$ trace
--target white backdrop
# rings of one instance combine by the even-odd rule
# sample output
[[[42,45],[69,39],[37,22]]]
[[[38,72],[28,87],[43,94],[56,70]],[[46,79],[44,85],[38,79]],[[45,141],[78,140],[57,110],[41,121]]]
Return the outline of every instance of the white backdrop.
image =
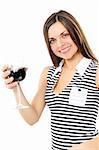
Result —
[[[33,0],[16,0],[18,1],[10,0],[1,0],[0,3],[0,70],[3,64],[7,64],[15,66],[26,65],[28,69],[26,78],[21,84],[27,98],[30,102],[36,91],[38,84],[39,77],[44,67],[51,64],[50,58],[47,51],[43,36],[43,26],[44,22],[49,15],[55,11],[62,9],[66,10],[73,14],[80,23],[87,37],[91,47],[98,58],[99,58],[99,51],[98,53],[99,45],[98,41],[99,37],[99,7],[98,0],[82,0],[84,1],[76,0],[37,0],[33,2]],[[24,121],[17,110],[13,109],[16,105],[14,97],[12,91],[7,89],[6,88],[0,76],[0,149],[4,150],[8,149],[11,150],[15,149],[34,150],[38,150],[40,149],[45,150],[49,150],[51,141],[50,136],[50,113],[48,108],[46,107],[38,123],[33,126],[30,126],[26,123]],[[99,126],[99,122],[98,120],[97,126]]]

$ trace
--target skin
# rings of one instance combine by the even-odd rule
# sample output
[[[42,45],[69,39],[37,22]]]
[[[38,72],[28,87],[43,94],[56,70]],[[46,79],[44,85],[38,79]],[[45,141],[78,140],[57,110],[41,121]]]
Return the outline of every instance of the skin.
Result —
[[[71,148],[68,150],[99,150],[99,136],[94,139],[90,140],[86,142],[80,143],[82,144],[75,145]]]
[[[55,23],[49,28],[48,35],[51,48],[54,54],[60,57],[65,59],[67,61],[71,60],[76,52],[78,52],[78,48],[75,44],[71,38],[69,33],[65,27],[58,21]]]
[[[67,30],[61,23],[57,21],[57,22],[50,26],[48,33],[50,45],[52,50],[54,54],[64,59],[64,66],[63,66],[60,78],[57,84],[54,89],[55,93],[59,94],[63,89],[63,88],[67,86],[71,80],[75,72],[76,66],[80,61],[83,57],[83,56],[80,52],[80,51],[71,38]],[[26,98],[23,93],[19,83],[17,82],[11,82],[13,81],[13,77],[10,77],[9,79],[8,75],[10,74],[10,70],[9,66],[6,65],[2,67],[2,77],[4,81],[7,88],[13,90],[17,102],[17,104],[19,99],[18,94],[19,90],[20,91],[21,101],[23,105],[27,105],[30,107],[26,109],[19,110],[21,115],[28,124],[32,125],[38,121],[40,117],[45,106],[45,102],[44,98],[46,89],[47,81],[47,75],[49,68],[50,67],[46,67],[41,74],[38,87],[37,92],[34,97],[31,104],[29,104]],[[97,70],[96,80],[96,84],[98,88],[99,86],[99,67]],[[82,149],[78,148],[80,149],[78,150],[84,150]],[[98,150],[97,148],[93,150]],[[87,146],[87,150],[88,150],[88,148]],[[75,149],[70,149],[73,150]],[[86,145],[88,146],[88,144]],[[85,148],[83,149],[85,150]]]

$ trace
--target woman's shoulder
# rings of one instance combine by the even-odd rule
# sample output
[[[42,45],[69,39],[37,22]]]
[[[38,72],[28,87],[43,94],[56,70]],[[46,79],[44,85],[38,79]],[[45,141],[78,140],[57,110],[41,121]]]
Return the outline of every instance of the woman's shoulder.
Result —
[[[42,70],[41,76],[47,77],[48,74],[55,71],[55,66],[51,65],[52,66],[48,66],[44,67],[43,72]]]
[[[45,73],[49,71],[57,69],[54,67],[56,66],[51,65],[50,66],[46,66],[43,70],[44,73],[45,71]]]
[[[97,70],[98,62],[96,60],[90,59],[90,65],[88,65],[92,68],[96,68]]]
[[[51,66],[46,66],[43,71],[48,74],[50,72],[54,73],[53,72],[55,71],[56,67],[53,65],[49,65]]]
[[[99,61],[93,60],[92,61],[92,69],[95,70],[96,82],[96,87],[99,88]]]

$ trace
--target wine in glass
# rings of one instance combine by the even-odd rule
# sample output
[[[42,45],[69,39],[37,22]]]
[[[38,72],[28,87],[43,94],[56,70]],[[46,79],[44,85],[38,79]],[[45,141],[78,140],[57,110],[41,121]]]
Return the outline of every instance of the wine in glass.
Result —
[[[22,68],[15,69],[11,69],[11,73],[10,73],[9,77],[13,77],[14,78],[13,83],[15,81],[19,82],[25,79],[26,75],[26,72],[27,68],[25,67],[20,67]],[[21,103],[21,99],[20,88],[21,87],[17,86],[18,96],[19,101],[17,105],[16,109],[25,109],[29,107],[28,105],[24,105]]]

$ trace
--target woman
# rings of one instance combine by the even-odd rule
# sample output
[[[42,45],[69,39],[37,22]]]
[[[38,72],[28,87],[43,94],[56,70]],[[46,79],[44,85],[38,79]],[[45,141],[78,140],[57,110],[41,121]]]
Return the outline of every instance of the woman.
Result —
[[[52,14],[46,21],[44,25],[44,35],[45,39],[53,65],[45,68],[40,77],[40,80],[38,90],[31,104],[29,104],[23,93],[19,83],[17,82],[13,82],[13,77],[9,77],[10,71],[9,66],[3,66],[2,70],[3,74],[2,76],[6,84],[7,88],[13,89],[17,103],[18,101],[18,91],[20,91],[20,95],[22,104],[28,106],[27,109],[19,109],[20,113],[27,122],[31,125],[37,122],[39,119],[46,104],[47,104],[51,112],[51,122],[52,144],[52,149],[55,150],[70,150],[68,149],[75,150],[77,149],[82,150],[99,150],[99,142],[98,131],[96,128],[96,119],[98,114],[99,100],[99,75],[98,62],[91,50],[80,26],[76,20],[72,15],[65,11],[62,10]]]

